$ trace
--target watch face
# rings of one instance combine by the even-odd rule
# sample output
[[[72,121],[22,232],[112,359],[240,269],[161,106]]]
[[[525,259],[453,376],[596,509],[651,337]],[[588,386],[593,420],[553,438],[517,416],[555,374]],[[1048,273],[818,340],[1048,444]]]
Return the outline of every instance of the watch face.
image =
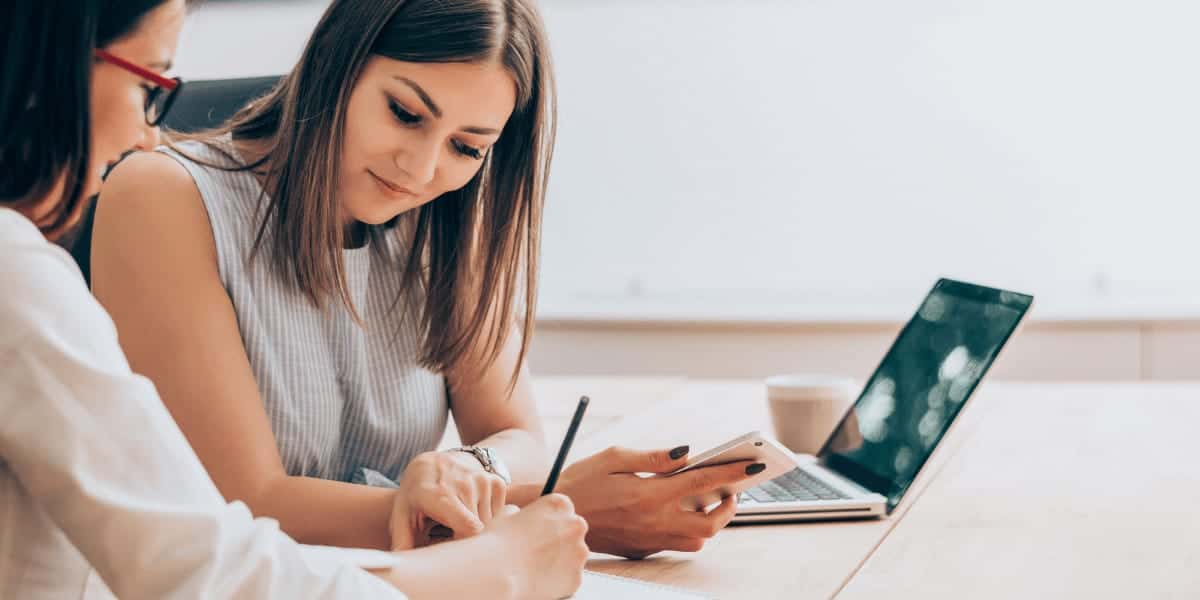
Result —
[[[484,453],[490,466],[489,470],[493,473],[497,475],[507,483],[511,483],[511,477],[509,472],[502,460],[499,457],[491,448],[481,448],[480,450]]]

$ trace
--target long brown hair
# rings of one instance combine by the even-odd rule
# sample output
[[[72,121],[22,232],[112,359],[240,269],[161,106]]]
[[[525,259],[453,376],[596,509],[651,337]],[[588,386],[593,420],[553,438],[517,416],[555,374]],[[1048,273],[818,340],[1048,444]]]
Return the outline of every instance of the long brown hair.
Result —
[[[542,20],[532,0],[335,0],[320,20],[296,67],[267,95],[246,107],[221,129],[200,134],[203,141],[230,133],[235,140],[253,140],[267,148],[261,159],[238,168],[264,172],[264,202],[254,251],[267,249],[273,266],[285,274],[319,307],[332,298],[341,302],[356,316],[343,265],[344,233],[335,201],[346,111],[353,88],[370,55],[410,62],[433,63],[498,61],[514,78],[518,94],[514,111],[475,177],[464,186],[386,224],[367,228],[369,240],[403,231],[409,244],[406,264],[397,266],[405,289],[423,291],[416,316],[422,338],[421,364],[440,373],[470,367],[464,374],[475,377],[495,361],[518,319],[523,333],[518,368],[526,355],[534,318],[541,218],[555,133],[555,93],[550,57]]]

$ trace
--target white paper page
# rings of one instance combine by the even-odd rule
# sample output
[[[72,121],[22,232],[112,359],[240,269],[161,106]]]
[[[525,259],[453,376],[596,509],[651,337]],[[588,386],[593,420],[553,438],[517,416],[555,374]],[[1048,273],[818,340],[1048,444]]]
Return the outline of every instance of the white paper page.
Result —
[[[585,571],[581,587],[572,598],[576,600],[610,600],[619,598],[623,600],[713,600],[709,597],[679,589],[637,580],[593,572]]]

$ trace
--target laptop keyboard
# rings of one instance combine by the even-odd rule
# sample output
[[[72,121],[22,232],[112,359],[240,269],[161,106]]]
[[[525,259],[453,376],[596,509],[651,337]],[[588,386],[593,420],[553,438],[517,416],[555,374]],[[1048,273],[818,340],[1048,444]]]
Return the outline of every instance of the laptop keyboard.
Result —
[[[785,474],[743,492],[743,497],[748,497],[759,503],[829,500],[840,499],[849,499],[847,495],[827,485],[803,470],[797,468]]]

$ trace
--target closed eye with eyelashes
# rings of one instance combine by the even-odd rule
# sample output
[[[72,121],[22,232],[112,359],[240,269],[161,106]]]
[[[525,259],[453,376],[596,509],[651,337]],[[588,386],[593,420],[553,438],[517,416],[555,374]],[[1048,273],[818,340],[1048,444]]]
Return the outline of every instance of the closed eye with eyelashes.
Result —
[[[388,101],[389,108],[397,120],[403,125],[410,127],[415,127],[420,125],[424,121],[423,117],[408,110],[402,106],[399,102],[389,96]],[[452,140],[451,145],[457,153],[465,157],[475,160],[481,160],[485,153],[484,149],[475,147],[458,140]]]

